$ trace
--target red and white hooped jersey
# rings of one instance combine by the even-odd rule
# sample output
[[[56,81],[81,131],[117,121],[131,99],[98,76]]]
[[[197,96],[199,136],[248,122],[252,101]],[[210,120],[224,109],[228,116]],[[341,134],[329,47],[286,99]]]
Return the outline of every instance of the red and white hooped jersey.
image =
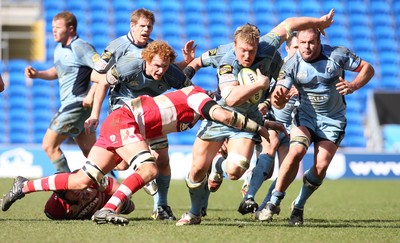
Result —
[[[132,100],[127,105],[132,113],[141,133],[144,138],[154,138],[174,132],[179,132],[187,130],[193,127],[199,119],[200,117],[204,117],[201,110],[208,101],[212,100],[203,89],[197,86],[189,86],[178,90],[154,97],[146,96],[141,96]]]

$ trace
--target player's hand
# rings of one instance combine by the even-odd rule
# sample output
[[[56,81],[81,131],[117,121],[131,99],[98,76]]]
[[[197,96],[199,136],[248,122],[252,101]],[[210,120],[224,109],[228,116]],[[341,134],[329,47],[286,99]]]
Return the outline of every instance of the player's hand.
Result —
[[[267,104],[266,104],[263,102],[258,104],[258,109],[261,114],[264,115],[268,112],[268,108]]]
[[[341,77],[339,77],[339,81],[336,85],[336,89],[338,90],[341,95],[345,95],[352,94],[354,91],[355,90],[352,86],[350,82],[348,82]]]
[[[85,129],[85,133],[88,135],[91,134],[92,130],[93,129],[91,128],[96,129],[99,123],[99,119],[91,116],[92,117],[90,117],[86,120],[84,124]]]
[[[334,9],[331,9],[329,13],[321,17],[320,16],[320,20],[323,20],[318,29],[324,37],[326,35],[324,30],[329,27],[330,27],[333,22],[334,12],[335,14]]]
[[[26,77],[30,78],[34,79],[32,78],[37,78],[38,76],[38,71],[31,66],[27,66],[24,71]]]
[[[281,123],[276,121],[272,121],[266,120],[264,124],[264,128],[265,126],[266,128],[274,130],[283,132],[287,138],[289,136],[284,125]]]
[[[259,68],[256,69],[257,77],[257,81],[262,83],[263,87],[264,91],[265,90],[269,89],[270,84],[270,80],[267,76],[262,74]]]
[[[289,100],[290,98],[290,96],[286,94],[285,93],[283,89],[284,88],[278,88],[277,87],[276,92],[274,92],[271,100],[273,105],[278,108],[282,109]]]
[[[183,57],[186,64],[189,64],[195,57],[195,53],[197,45],[196,43],[195,45],[193,40],[191,40],[187,42],[186,43],[183,49],[182,50]]]

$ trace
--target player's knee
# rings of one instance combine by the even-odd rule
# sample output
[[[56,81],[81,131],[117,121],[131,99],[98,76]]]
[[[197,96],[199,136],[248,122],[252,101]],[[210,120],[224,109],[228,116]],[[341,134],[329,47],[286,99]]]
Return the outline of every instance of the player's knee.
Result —
[[[250,161],[244,156],[240,154],[234,153],[229,153],[227,158],[226,169],[226,173],[230,180],[238,180],[249,167],[250,163]]]
[[[299,145],[300,145],[305,149],[303,150],[307,151],[310,145],[310,141],[308,137],[306,136],[296,136],[292,138],[291,138],[290,142],[290,146]]]
[[[191,181],[189,177],[190,173],[188,173],[188,174],[185,178],[185,180],[186,184],[189,189],[197,189],[203,187],[206,183],[208,178],[207,177],[206,175],[200,182],[195,182]]]
[[[154,164],[155,167],[155,158],[150,152],[145,150],[138,153],[130,159],[129,163],[130,167],[131,165],[135,171],[141,166],[149,163]]]
[[[101,185],[102,182],[103,184],[103,179],[105,175],[105,173],[95,164],[91,161],[89,160],[83,165],[82,169],[85,173],[93,182],[99,184],[97,185]],[[87,181],[86,179],[85,181]]]

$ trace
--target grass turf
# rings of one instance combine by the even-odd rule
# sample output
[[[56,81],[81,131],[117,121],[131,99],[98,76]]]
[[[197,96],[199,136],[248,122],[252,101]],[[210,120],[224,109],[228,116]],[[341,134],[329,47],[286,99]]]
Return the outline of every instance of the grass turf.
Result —
[[[400,238],[400,196],[399,192],[400,180],[338,180],[334,181],[326,180],[308,201],[304,213],[305,224],[301,227],[288,226],[287,221],[290,214],[290,203],[295,199],[301,185],[301,181],[295,181],[288,190],[286,196],[281,205],[281,214],[270,223],[264,223],[253,220],[251,215],[242,215],[236,211],[241,199],[240,187],[243,181],[233,181],[225,180],[218,192],[211,194],[207,214],[201,225],[178,227],[171,221],[154,221],[150,219],[153,206],[153,199],[141,190],[133,196],[136,206],[136,210],[128,216],[130,223],[126,227],[111,225],[97,225],[89,221],[54,221],[47,219],[43,212],[44,205],[51,192],[41,192],[27,195],[22,200],[18,200],[7,212],[0,212],[0,242],[398,242]],[[177,217],[188,210],[190,206],[189,194],[184,182],[180,180],[172,180],[170,188],[169,203]],[[12,179],[0,179],[0,193],[6,193],[12,185]],[[271,182],[267,180],[256,195],[256,202],[261,202]]]

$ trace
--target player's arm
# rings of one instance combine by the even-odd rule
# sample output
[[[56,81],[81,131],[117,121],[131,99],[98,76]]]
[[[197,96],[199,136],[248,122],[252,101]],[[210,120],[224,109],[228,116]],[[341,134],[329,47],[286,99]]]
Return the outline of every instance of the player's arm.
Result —
[[[271,31],[281,37],[281,43],[287,40],[288,37],[291,36],[293,31],[297,31],[311,28],[318,29],[321,33],[321,34],[325,35],[324,29],[328,28],[333,22],[334,12],[332,8],[329,13],[319,18],[305,17],[291,17],[286,19],[277,26]]]
[[[102,104],[106,96],[108,90],[110,86],[108,82],[107,83],[106,75],[101,75],[101,77],[99,81],[96,86],[96,89],[94,93],[93,104],[91,114],[89,118],[85,121],[85,130],[87,134],[91,132],[91,127],[97,128],[101,111]]]
[[[219,71],[219,81],[220,79],[219,87],[221,91],[221,96],[225,101],[228,106],[236,106],[240,105],[244,103],[248,100],[256,93],[260,90],[267,90],[269,87],[270,81],[267,76],[263,75],[259,69],[256,70],[257,74],[257,81],[246,85],[240,86],[236,77],[236,82],[224,82],[232,77],[233,77],[233,73],[229,71],[225,72],[222,66]],[[226,69],[232,70],[232,68],[227,67]]]
[[[40,78],[40,79],[49,80],[54,80],[58,78],[57,72],[55,67],[54,66],[46,70],[41,71],[37,70],[31,66],[27,66],[25,69],[25,73],[26,77],[33,79]]]
[[[360,64],[357,69],[354,70],[354,72],[359,72],[356,76],[353,81],[349,82],[345,80],[341,77],[340,76],[339,81],[336,85],[337,90],[339,90],[339,94],[346,95],[350,94],[359,89],[365,85],[371,80],[375,73],[374,68],[367,62],[363,60],[362,60]]]
[[[265,121],[263,126],[259,124],[240,113],[233,111],[228,110],[220,106],[215,102],[215,101],[211,100],[206,103],[202,109],[202,114],[206,119],[211,120],[222,123],[229,126],[248,132],[257,133],[262,136],[269,141],[269,136],[268,129],[272,129],[284,132],[287,135],[286,129],[281,123],[267,120]]]

